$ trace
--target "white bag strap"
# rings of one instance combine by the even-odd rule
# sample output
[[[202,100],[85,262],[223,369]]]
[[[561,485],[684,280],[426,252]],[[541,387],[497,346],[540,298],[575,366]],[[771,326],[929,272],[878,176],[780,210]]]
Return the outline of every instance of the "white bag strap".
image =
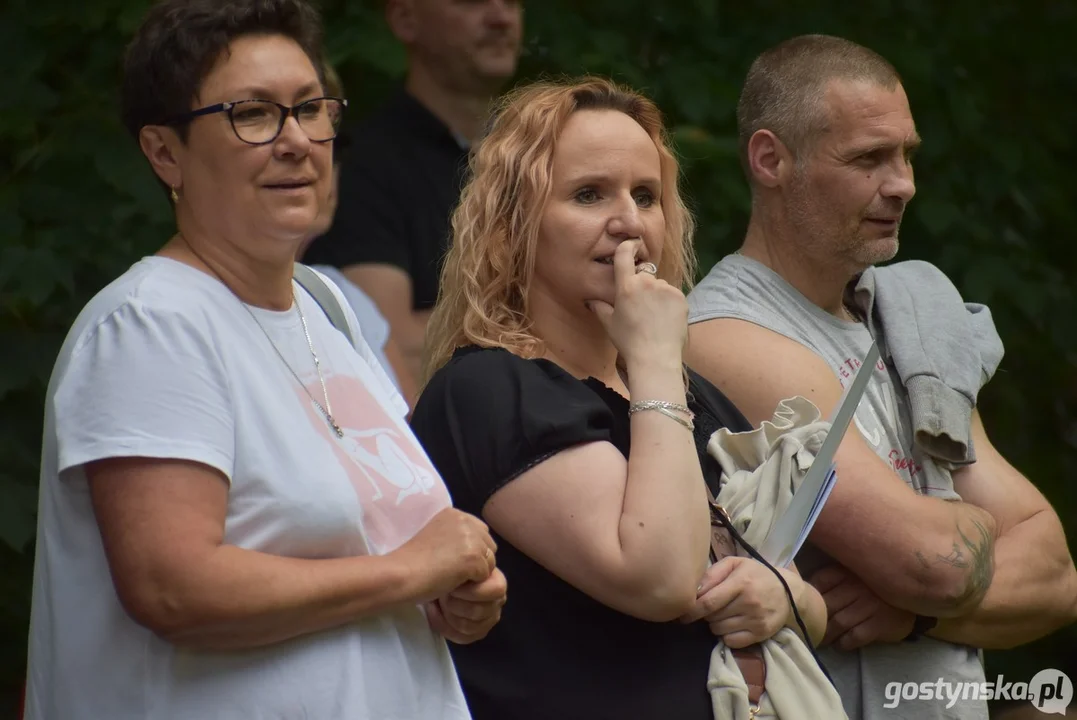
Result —
[[[321,277],[313,270],[307,266],[300,263],[294,263],[294,278],[314,299],[321,307],[332,323],[348,340],[351,345],[355,347],[355,340],[349,327],[345,313],[333,292]]]

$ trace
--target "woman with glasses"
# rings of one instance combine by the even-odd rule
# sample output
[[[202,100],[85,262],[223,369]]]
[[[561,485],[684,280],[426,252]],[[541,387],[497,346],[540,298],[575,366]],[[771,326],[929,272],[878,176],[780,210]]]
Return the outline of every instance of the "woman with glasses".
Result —
[[[122,92],[124,121],[174,205],[177,231],[155,255],[141,259],[88,303],[70,331],[53,371],[47,395],[26,717],[32,720],[270,718],[468,718],[468,713],[444,640],[466,644],[484,636],[498,619],[507,586],[494,561],[495,546],[483,522],[451,508],[448,492],[404,421],[406,407],[373,357],[342,294],[329,282],[326,290],[343,312],[355,346],[331,323],[326,306],[293,279],[293,260],[327,204],[331,184],[332,147],[346,102],[323,91],[318,15],[303,0],[166,0],[151,9],[127,52]]]

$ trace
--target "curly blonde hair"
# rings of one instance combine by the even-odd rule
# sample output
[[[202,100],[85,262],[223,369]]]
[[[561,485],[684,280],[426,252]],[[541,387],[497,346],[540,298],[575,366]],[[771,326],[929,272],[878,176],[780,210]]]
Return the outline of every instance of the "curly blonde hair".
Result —
[[[444,261],[438,299],[428,325],[422,384],[447,362],[457,348],[468,344],[504,348],[523,357],[540,357],[544,350],[542,340],[533,334],[528,302],[529,288],[533,277],[540,222],[550,194],[554,149],[570,114],[583,110],[611,110],[627,114],[649,134],[659,151],[662,187],[661,201],[666,235],[657,276],[686,291],[694,278],[693,220],[679,192],[679,170],[660,111],[653,102],[638,93],[601,77],[587,77],[573,81],[543,81],[520,87],[501,98],[488,131],[471,156],[469,178],[452,218],[452,242]]]

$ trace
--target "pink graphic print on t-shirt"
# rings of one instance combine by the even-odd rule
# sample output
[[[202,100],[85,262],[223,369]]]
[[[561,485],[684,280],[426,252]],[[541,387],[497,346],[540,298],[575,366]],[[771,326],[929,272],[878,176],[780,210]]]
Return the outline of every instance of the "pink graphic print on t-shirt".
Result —
[[[367,543],[373,554],[384,554],[394,550],[415,535],[439,511],[451,505],[450,497],[440,477],[421,448],[357,377],[334,375],[325,379],[332,405],[334,418],[345,435],[340,439],[306,393],[297,388],[308,417],[316,429],[332,446],[358,497],[363,516],[362,524]],[[322,396],[321,384],[316,380],[306,387],[316,399]]]
[[[899,414],[897,408],[897,400],[885,362],[879,359],[874,367],[869,386],[854,415],[854,423],[865,440],[882,459],[913,488],[918,487],[914,480],[922,470],[921,464],[911,457],[907,457],[902,448],[893,446],[886,427],[894,428],[900,433]],[[836,370],[843,389],[860,369],[862,364],[860,359],[849,357]],[[872,402],[873,392],[878,399],[877,405]],[[877,386],[877,392],[872,386]]]

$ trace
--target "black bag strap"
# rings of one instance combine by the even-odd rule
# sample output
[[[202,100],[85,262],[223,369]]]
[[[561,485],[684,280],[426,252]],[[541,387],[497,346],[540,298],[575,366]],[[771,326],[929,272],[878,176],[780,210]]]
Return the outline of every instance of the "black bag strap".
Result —
[[[307,266],[300,263],[294,263],[294,279],[309,293],[322,309],[336,328],[345,335],[351,345],[355,347],[355,340],[349,327],[345,313],[333,292],[321,277],[313,270]]]

